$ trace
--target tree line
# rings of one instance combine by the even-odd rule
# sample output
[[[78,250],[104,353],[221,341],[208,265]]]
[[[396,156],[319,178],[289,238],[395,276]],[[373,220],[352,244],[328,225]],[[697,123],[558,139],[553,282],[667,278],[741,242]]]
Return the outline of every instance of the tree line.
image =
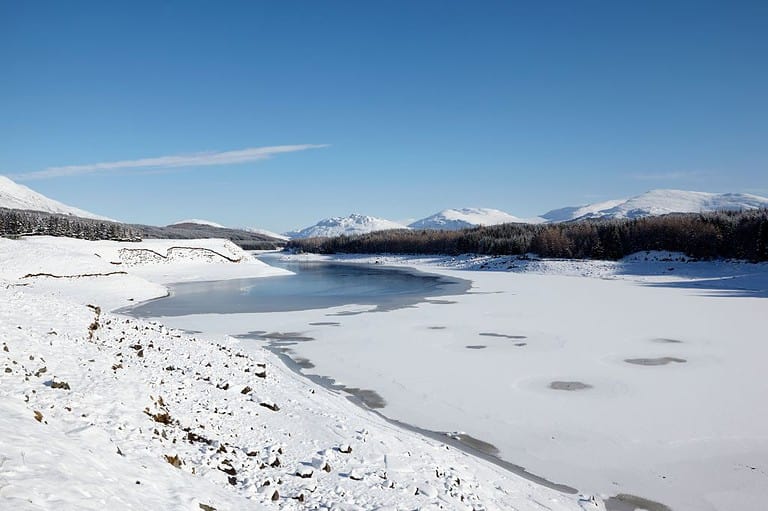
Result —
[[[62,236],[91,240],[106,240],[141,241],[140,232],[130,226],[121,223],[91,219],[59,214],[54,214],[36,211],[0,208],[0,236],[8,237],[31,236],[37,235]]]
[[[519,255],[534,253],[542,257],[615,260],[637,252],[655,250],[680,252],[697,259],[730,258],[757,261],[768,261],[768,209],[738,212],[720,212],[693,214],[673,214],[635,219],[587,220],[553,224],[506,224],[453,231],[431,230],[399,230],[381,231],[360,235],[290,240],[286,248],[298,251],[327,254],[338,253],[371,253],[457,255],[467,253],[490,255]]]
[[[284,247],[283,241],[258,233],[235,229],[222,228],[196,224],[180,224],[162,227],[127,224],[38,211],[0,208],[0,236],[7,237],[34,236],[55,236],[94,240],[140,241],[144,238],[169,239],[193,239],[216,238],[228,239],[245,250],[272,250]]]

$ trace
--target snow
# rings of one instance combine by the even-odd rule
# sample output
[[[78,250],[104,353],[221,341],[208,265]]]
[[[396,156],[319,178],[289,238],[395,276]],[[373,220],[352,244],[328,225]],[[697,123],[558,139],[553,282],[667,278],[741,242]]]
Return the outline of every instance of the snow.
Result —
[[[525,220],[496,209],[484,208],[464,208],[460,209],[447,209],[417,221],[410,224],[409,227],[413,229],[431,229],[456,230],[483,225],[493,225],[507,223],[534,222],[531,220]]]
[[[286,241],[290,240],[290,237],[285,235],[273,232],[266,229],[248,227],[243,229],[246,231],[261,234],[277,239],[281,240]]]
[[[768,388],[764,367],[768,346],[764,341],[764,318],[768,316],[768,265],[723,261],[693,262],[679,254],[653,252],[636,254],[621,261],[526,260],[510,257],[284,256],[300,260],[326,260],[402,265],[473,281],[471,293],[398,310],[365,314],[369,306],[352,305],[323,310],[260,314],[200,315],[162,319],[169,324],[221,334],[254,331],[296,332],[315,341],[291,344],[291,356],[314,364],[306,373],[326,376],[347,387],[375,390],[387,403],[381,411],[387,417],[433,431],[463,431],[499,449],[501,457],[547,479],[602,495],[628,494],[663,503],[676,510],[720,509],[763,510],[768,496],[768,436],[764,433],[768,415],[763,404]],[[340,325],[332,328],[317,326],[330,315]],[[470,345],[484,345],[485,349],[466,349]]]
[[[604,211],[617,207],[627,201],[627,199],[618,199],[595,203],[583,206],[566,207],[550,211],[540,216],[545,220],[551,222],[560,222],[569,221],[581,218],[599,216]]]
[[[557,222],[591,218],[635,218],[673,213],[695,213],[725,210],[732,211],[755,209],[768,207],[768,198],[742,193],[715,193],[663,189],[653,190],[629,199],[612,200],[579,207],[560,208],[546,213],[541,217],[551,222]]]
[[[286,236],[293,238],[326,237],[330,237],[342,235],[347,235],[362,234],[376,231],[396,229],[405,229],[407,227],[392,221],[370,216],[357,214],[352,214],[345,217],[335,217],[324,219],[313,225],[299,230],[286,233]]]
[[[97,242],[44,237],[0,242],[0,508],[19,509],[323,509],[549,509],[553,510],[604,509],[602,503],[549,489],[428,437],[396,425],[291,371],[270,351],[224,336],[187,334],[156,322],[128,319],[107,310],[167,293],[163,283],[192,279],[264,277],[285,273],[253,259],[226,240],[150,240],[139,243]],[[391,464],[408,470],[387,470]]]
[[[207,220],[201,219],[184,219],[168,225],[173,226],[181,224],[195,224],[214,227],[219,228],[225,228],[225,226],[215,222]]]
[[[39,211],[50,213],[69,215],[86,218],[109,221],[109,218],[97,215],[62,203],[49,198],[25,186],[16,183],[7,177],[0,175],[0,207],[12,209],[19,209]]]

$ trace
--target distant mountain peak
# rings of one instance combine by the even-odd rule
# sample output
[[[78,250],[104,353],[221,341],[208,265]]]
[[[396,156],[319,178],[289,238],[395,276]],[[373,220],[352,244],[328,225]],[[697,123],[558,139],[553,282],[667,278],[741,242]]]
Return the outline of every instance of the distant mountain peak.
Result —
[[[110,221],[109,218],[91,213],[87,211],[67,205],[53,199],[51,199],[25,186],[19,184],[4,176],[0,175],[0,207],[12,209],[20,209],[75,216],[85,218]]]
[[[194,224],[207,226],[221,228],[225,228],[225,226],[212,221],[201,219],[187,219],[178,221],[168,225],[173,226],[183,224]]]
[[[541,217],[550,222],[556,222],[602,218],[614,219],[629,218],[637,218],[674,213],[691,213],[708,212],[724,210],[735,211],[768,207],[768,198],[742,193],[715,193],[668,189],[655,189],[628,199],[618,199],[581,206],[561,208],[547,212]]]
[[[456,208],[446,209],[422,219],[416,221],[408,225],[414,229],[430,229],[455,230],[483,225],[494,225],[504,223],[523,222],[526,221],[503,211],[497,209],[487,208]]]
[[[353,213],[347,216],[332,217],[324,219],[311,226],[298,230],[285,233],[285,235],[294,238],[323,237],[330,237],[342,235],[362,234],[376,231],[398,229],[405,229],[406,227],[398,223],[388,220],[366,215]]]

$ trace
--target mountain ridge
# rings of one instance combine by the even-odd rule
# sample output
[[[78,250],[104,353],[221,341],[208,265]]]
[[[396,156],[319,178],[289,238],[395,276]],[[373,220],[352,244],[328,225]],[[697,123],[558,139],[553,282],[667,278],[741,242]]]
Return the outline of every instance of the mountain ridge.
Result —
[[[411,223],[407,226],[413,229],[430,229],[455,230],[483,225],[494,225],[505,223],[524,222],[525,220],[500,210],[489,208],[449,208]]]
[[[354,213],[343,217],[339,216],[326,218],[310,226],[300,229],[284,233],[287,237],[294,238],[323,237],[330,237],[342,235],[363,234],[376,231],[396,229],[408,229],[404,225],[388,220],[376,217]]]
[[[68,205],[45,196],[23,185],[18,184],[6,176],[0,175],[0,207],[11,209],[17,209],[67,215],[98,220],[115,221],[109,218],[99,215]]]
[[[675,213],[699,213],[725,210],[732,211],[755,209],[768,207],[768,198],[750,194],[729,192],[723,193],[715,193],[669,189],[655,189],[627,199],[610,200],[581,206],[568,207],[552,210],[542,215],[545,220],[552,223],[602,218],[606,219],[637,218]]]

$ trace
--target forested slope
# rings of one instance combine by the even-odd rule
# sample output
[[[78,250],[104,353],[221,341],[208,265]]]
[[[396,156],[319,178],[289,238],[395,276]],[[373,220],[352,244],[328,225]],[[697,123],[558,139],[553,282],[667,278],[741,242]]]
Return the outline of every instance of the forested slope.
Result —
[[[515,223],[453,231],[418,230],[399,230],[375,232],[361,235],[291,240],[286,247],[294,250],[328,254],[339,253],[452,254],[470,253],[496,255],[516,255],[535,253],[543,257],[591,259],[618,259],[636,252],[654,250],[681,252],[696,258],[732,258],[760,261],[768,261],[768,209],[739,212],[722,212],[695,214],[674,214],[630,220],[588,220],[565,223],[536,225]]]

